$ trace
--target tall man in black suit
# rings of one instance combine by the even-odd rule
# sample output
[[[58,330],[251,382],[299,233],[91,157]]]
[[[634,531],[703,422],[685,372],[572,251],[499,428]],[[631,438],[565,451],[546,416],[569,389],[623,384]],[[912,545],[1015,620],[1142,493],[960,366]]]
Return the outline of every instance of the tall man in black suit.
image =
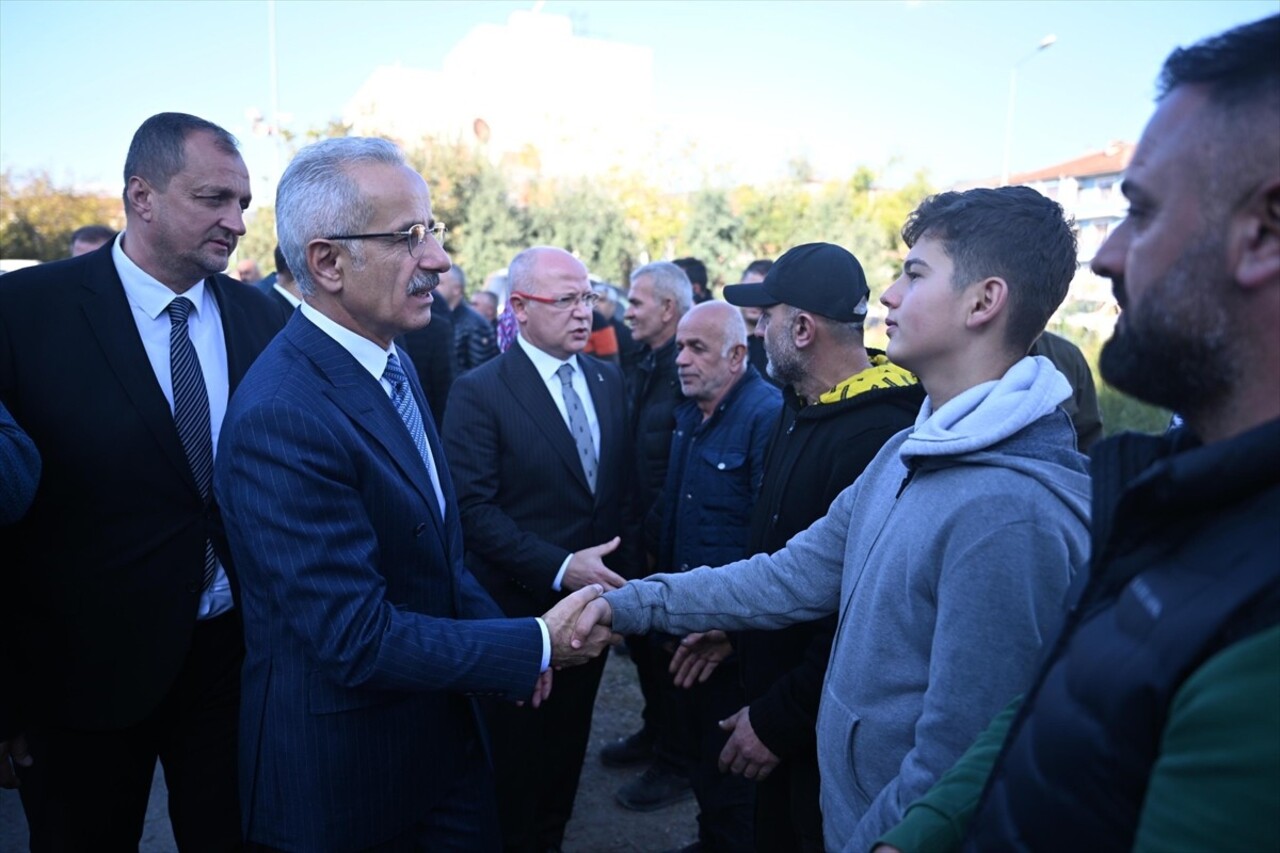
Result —
[[[450,396],[444,435],[461,511],[468,564],[508,616],[538,615],[566,593],[593,582],[614,589],[638,567],[636,529],[629,510],[632,460],[621,371],[616,366],[581,355],[590,334],[594,294],[585,267],[561,248],[539,247],[523,251],[510,264],[511,304],[520,329],[516,343],[501,356],[459,377]],[[510,850],[533,851],[559,848],[571,813],[589,732],[594,701],[604,658],[556,675],[554,694],[539,710],[492,704],[487,713],[493,738],[504,846]]]
[[[243,211],[250,203],[250,178],[233,137],[220,127],[193,116],[166,112],[149,118],[135,133],[124,168],[127,231],[94,253],[13,273],[0,282],[0,397],[36,443],[45,462],[33,508],[19,524],[0,533],[6,608],[0,623],[0,668],[7,676],[0,698],[0,763],[16,759],[33,850],[132,849],[139,843],[156,757],[164,764],[175,837],[182,850],[227,850],[239,844],[235,751],[242,641],[229,572],[211,545],[219,526],[210,485],[213,455],[228,397],[284,320],[262,294],[220,274],[244,231]]]

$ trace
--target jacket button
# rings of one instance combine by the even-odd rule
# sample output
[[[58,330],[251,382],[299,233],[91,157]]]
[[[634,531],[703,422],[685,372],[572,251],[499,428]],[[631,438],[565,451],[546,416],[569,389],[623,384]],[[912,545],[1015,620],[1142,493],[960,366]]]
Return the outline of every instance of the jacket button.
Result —
[[[415,537],[422,535],[426,528],[426,523],[422,522],[415,527],[414,532]]]
[[[721,462],[717,464],[717,469],[722,470],[724,470],[726,466],[723,462]]]

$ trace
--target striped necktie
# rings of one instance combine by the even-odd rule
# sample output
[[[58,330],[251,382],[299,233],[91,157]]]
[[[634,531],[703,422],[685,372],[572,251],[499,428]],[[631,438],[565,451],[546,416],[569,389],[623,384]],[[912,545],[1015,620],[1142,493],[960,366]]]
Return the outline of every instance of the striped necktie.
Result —
[[[213,463],[209,400],[200,362],[189,335],[188,318],[194,306],[187,297],[175,297],[167,307],[171,322],[170,339],[170,366],[174,405],[174,421],[194,478],[206,505],[210,504]],[[206,539],[202,588],[207,590],[213,582],[216,571],[216,559],[211,540]]]

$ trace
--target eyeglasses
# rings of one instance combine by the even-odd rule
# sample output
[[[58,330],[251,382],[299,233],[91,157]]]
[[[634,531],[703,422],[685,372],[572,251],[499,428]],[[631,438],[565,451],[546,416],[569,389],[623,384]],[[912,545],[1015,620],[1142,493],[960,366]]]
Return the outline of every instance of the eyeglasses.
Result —
[[[406,231],[345,235],[334,235],[323,238],[329,240],[372,239],[381,238],[405,238],[410,255],[415,258],[419,257],[428,234],[432,235],[438,244],[443,244],[447,230],[446,224],[440,222],[436,222],[430,225],[416,224]]]
[[[522,291],[512,291],[512,295],[543,304],[549,305],[558,310],[568,310],[580,304],[593,309],[600,302],[600,295],[591,291],[578,294],[573,294],[557,297],[547,297],[530,294]]]

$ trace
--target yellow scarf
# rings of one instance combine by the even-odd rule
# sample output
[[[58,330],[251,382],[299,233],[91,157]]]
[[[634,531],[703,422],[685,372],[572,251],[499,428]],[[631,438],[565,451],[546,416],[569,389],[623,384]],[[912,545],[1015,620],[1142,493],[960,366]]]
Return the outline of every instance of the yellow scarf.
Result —
[[[917,384],[918,380],[912,373],[892,363],[883,355],[876,355],[871,358],[872,366],[838,383],[834,388],[820,396],[818,404],[839,402],[873,389],[899,387]]]

